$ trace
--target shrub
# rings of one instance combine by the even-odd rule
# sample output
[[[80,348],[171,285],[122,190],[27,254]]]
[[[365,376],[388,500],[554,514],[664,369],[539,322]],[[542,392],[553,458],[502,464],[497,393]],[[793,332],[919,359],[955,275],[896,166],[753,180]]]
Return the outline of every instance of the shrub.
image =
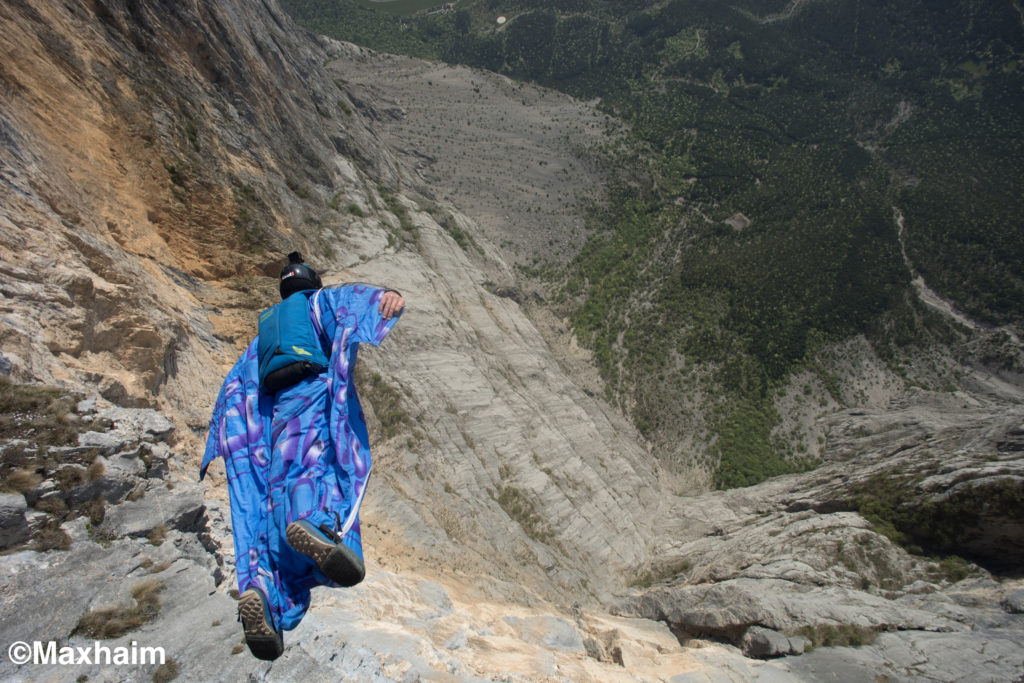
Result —
[[[690,570],[692,566],[688,560],[682,559],[666,565],[650,567],[640,572],[629,584],[631,587],[642,588],[648,588],[652,585],[668,579],[671,579]]]
[[[149,579],[133,585],[131,593],[135,603],[132,607],[103,608],[91,610],[81,617],[73,633],[99,639],[117,638],[154,619],[159,613],[161,604],[159,596],[165,585],[157,579]]]
[[[166,683],[177,678],[179,671],[179,664],[171,657],[158,667],[154,673],[152,679],[153,683]]]
[[[546,543],[553,538],[553,534],[547,526],[541,516],[536,513],[533,505],[518,488],[511,486],[502,486],[497,497],[498,504],[512,519],[516,521],[529,537],[539,542]]]
[[[42,477],[35,472],[25,469],[17,469],[8,474],[0,483],[0,491],[19,493],[23,493],[39,485],[42,481]]]
[[[796,631],[797,635],[803,636],[809,640],[813,647],[832,646],[859,646],[872,644],[875,640],[880,629],[873,627],[868,627],[852,624],[816,624],[802,627]]]
[[[403,429],[412,425],[412,420],[402,406],[401,399],[401,392],[376,372],[370,373],[362,371],[361,366],[357,366],[356,375],[356,381],[359,392],[365,397],[372,406],[382,431],[383,437],[389,439],[399,434]]]
[[[167,529],[165,524],[162,523],[149,532],[146,537],[153,546],[160,546],[166,538],[167,534]]]
[[[77,445],[77,435],[91,427],[78,421],[74,411],[79,397],[54,388],[36,385],[15,384],[6,378],[0,377],[0,440],[29,439],[40,446],[61,445]]]
[[[59,525],[58,521],[54,519],[48,519],[42,528],[34,536],[31,545],[32,549],[37,552],[44,552],[50,550],[66,550],[70,548],[71,542],[71,538]]]

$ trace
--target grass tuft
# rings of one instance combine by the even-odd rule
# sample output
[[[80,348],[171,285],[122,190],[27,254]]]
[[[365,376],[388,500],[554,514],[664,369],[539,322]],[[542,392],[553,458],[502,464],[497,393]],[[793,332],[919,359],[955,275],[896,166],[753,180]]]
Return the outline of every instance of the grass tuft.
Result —
[[[640,572],[629,584],[630,587],[639,588],[648,588],[653,585],[665,580],[674,578],[680,574],[687,572],[692,568],[692,564],[687,560],[683,559],[667,565],[650,567]]]
[[[796,631],[797,635],[803,636],[809,640],[814,648],[832,646],[856,646],[870,645],[875,641],[880,629],[852,624],[843,624],[837,625],[825,624],[803,626]]]
[[[131,591],[135,604],[131,607],[100,608],[91,610],[81,617],[73,633],[99,639],[117,638],[153,620],[159,613],[161,604],[159,596],[165,585],[157,579],[148,579],[135,584]]]
[[[153,683],[167,683],[176,678],[179,674],[179,666],[176,660],[170,658],[158,667],[154,673],[152,679]]]

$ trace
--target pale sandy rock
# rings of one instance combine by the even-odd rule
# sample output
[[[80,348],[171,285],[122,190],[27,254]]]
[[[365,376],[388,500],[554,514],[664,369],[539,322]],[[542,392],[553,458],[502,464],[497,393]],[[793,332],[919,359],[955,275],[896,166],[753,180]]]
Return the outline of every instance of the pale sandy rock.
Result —
[[[550,648],[556,648],[572,650],[583,650],[583,640],[577,628],[566,620],[551,616],[544,616],[525,619],[514,617],[506,617],[505,621],[518,631],[521,639],[527,642]]]
[[[667,679],[671,683],[792,683],[808,680],[776,666],[774,662],[763,662],[743,657],[737,649],[719,646],[714,646],[693,651],[692,656],[696,663],[692,670],[679,673]]]

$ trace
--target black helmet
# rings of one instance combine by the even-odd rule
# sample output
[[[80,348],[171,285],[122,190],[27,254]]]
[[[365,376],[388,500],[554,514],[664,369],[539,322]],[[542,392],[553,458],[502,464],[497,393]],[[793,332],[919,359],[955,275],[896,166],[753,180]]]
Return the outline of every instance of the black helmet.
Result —
[[[298,251],[288,254],[289,263],[281,270],[279,288],[282,300],[287,298],[292,294],[299,291],[311,289],[318,289],[322,287],[321,277],[311,268],[303,264],[303,258]]]

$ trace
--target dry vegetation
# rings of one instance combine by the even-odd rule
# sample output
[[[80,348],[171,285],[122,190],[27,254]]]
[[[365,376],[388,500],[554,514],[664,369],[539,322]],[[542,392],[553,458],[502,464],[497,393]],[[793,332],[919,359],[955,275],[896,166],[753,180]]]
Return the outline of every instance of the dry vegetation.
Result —
[[[148,579],[135,584],[131,591],[135,604],[131,607],[100,608],[91,610],[82,616],[73,633],[99,639],[117,638],[154,619],[159,613],[161,604],[159,595],[165,586],[159,579]]]

